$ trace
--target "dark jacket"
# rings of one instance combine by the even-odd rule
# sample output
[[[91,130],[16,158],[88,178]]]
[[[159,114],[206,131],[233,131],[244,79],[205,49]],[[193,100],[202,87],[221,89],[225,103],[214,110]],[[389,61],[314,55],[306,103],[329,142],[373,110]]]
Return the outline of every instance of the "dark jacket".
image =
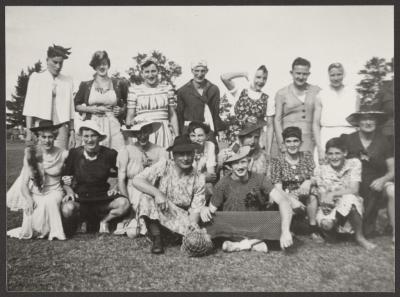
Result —
[[[111,78],[114,90],[116,94],[117,100],[117,104],[120,108],[126,106],[129,86],[129,82],[121,80],[122,79]],[[94,80],[89,81],[85,81],[80,83],[79,89],[74,98],[74,104],[76,109],[77,104],[78,105],[84,104],[89,105],[88,101],[89,99],[91,88],[93,84]],[[126,114],[123,114],[118,117],[118,119],[122,124],[126,118]],[[85,120],[91,118],[91,114],[87,113]]]

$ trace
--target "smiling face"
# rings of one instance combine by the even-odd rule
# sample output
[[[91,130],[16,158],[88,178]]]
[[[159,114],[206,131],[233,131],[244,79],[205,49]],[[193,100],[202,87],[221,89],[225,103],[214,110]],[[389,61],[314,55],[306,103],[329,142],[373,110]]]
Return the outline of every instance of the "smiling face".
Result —
[[[106,59],[102,59],[104,60],[100,61],[99,65],[98,65],[95,67],[96,75],[103,77],[107,76],[108,75],[108,71],[110,67],[110,66],[107,60]]]
[[[242,145],[245,146],[250,146],[250,151],[253,151],[259,147],[260,129],[254,131],[249,134],[240,137]]]
[[[310,74],[310,68],[309,66],[301,65],[295,65],[290,73],[291,73],[293,80],[294,85],[298,87],[303,87],[307,82],[308,78]]]
[[[232,171],[232,177],[238,179],[242,178],[247,177],[248,173],[249,159],[246,157],[237,161],[232,162],[228,165],[231,167]]]
[[[192,69],[193,79],[196,83],[200,83],[204,82],[206,75],[208,71],[208,69],[206,67],[202,66],[198,66]]]
[[[38,133],[39,143],[42,148],[47,151],[52,149],[54,147],[55,135],[53,131],[49,130],[45,130],[43,131],[39,131]]]
[[[201,128],[195,128],[189,135],[190,140],[195,143],[200,144],[198,145],[204,146],[206,140],[206,136],[205,131]]]
[[[59,56],[55,56],[57,57],[51,57],[53,58],[48,57],[46,61],[47,61],[47,68],[50,73],[54,76],[58,76],[62,69],[63,65],[64,58]]]
[[[328,162],[332,168],[336,169],[340,169],[343,165],[344,164],[347,153],[347,152],[335,147],[330,147],[326,152],[326,157]]]
[[[261,90],[265,85],[267,81],[268,75],[268,73],[267,73],[262,70],[257,70],[257,71],[255,74],[253,82],[253,85],[256,91],[261,91]]]
[[[375,132],[377,126],[377,122],[375,116],[371,115],[361,115],[359,121],[359,127],[361,132],[366,133],[371,133]]]
[[[82,138],[84,149],[88,154],[92,153],[92,154],[97,152],[100,146],[99,145],[101,136],[95,131],[90,129],[82,129]]]
[[[154,64],[150,64],[142,69],[142,76],[146,85],[151,87],[155,87],[157,86],[159,81],[158,76],[159,72],[157,66]]]
[[[328,73],[331,86],[335,88],[339,88],[339,87],[343,86],[344,72],[343,68],[331,68]]]
[[[185,152],[174,152],[173,154],[173,158],[175,163],[180,169],[185,170],[192,168],[192,166],[194,158],[194,152],[192,151],[189,151]]]
[[[300,145],[301,147],[302,142],[299,138],[291,136],[284,139],[284,145],[288,154],[291,155],[295,155],[299,153]]]
[[[135,135],[140,146],[145,147],[149,142],[149,137],[152,131],[152,130],[151,126],[145,126]]]

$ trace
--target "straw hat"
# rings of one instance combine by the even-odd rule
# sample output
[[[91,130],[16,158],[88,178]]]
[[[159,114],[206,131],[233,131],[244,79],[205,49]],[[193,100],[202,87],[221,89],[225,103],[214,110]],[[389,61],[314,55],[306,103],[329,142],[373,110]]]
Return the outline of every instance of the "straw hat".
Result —
[[[380,125],[386,122],[387,118],[387,114],[381,111],[375,110],[372,106],[368,105],[362,105],[359,111],[353,113],[346,118],[347,122],[351,125],[357,127],[359,126],[360,117],[363,115],[370,115],[374,116],[377,122],[377,125]]]

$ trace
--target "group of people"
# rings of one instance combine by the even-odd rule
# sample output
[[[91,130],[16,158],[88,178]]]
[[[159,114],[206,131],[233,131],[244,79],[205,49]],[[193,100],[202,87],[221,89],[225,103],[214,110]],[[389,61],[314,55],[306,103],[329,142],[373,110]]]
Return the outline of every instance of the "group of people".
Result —
[[[156,60],[147,57],[140,65],[143,84],[129,86],[125,81],[110,77],[108,73],[111,63],[106,51],[95,51],[89,64],[95,72],[93,79],[81,83],[74,95],[72,79],[60,73],[65,59],[70,55],[70,49],[55,45],[47,49],[47,70],[30,76],[23,113],[26,117],[28,145],[26,149],[21,174],[7,193],[7,205],[12,209],[24,209],[22,227],[7,231],[9,236],[26,239],[34,237],[63,240],[77,232],[91,232],[110,233],[115,222],[114,234],[132,237],[148,235],[153,243],[150,251],[155,254],[163,253],[165,231],[184,236],[201,229],[203,233],[224,234],[223,250],[228,252],[242,250],[269,251],[265,241],[271,237],[266,235],[276,222],[267,219],[270,212],[279,213],[277,238],[283,250],[293,245],[293,233],[300,222],[307,221],[309,233],[315,241],[322,242],[338,233],[353,233],[357,244],[372,250],[376,245],[365,239],[374,235],[378,209],[387,207],[394,238],[394,161],[393,124],[390,106],[393,102],[393,84],[379,94],[383,107],[360,105],[356,92],[343,84],[344,68],[339,62],[328,66],[330,85],[322,89],[307,82],[311,66],[307,59],[295,58],[290,73],[294,81],[277,92],[275,99],[262,92],[268,77],[268,69],[262,64],[251,78],[244,72],[221,74],[221,80],[235,98],[234,111],[238,122],[235,140],[223,149],[227,125],[220,119],[220,90],[205,78],[209,67],[203,59],[191,64],[193,79],[176,91],[169,85],[160,82],[160,69]],[[237,77],[245,77],[249,82],[247,87],[239,89],[235,82]]]

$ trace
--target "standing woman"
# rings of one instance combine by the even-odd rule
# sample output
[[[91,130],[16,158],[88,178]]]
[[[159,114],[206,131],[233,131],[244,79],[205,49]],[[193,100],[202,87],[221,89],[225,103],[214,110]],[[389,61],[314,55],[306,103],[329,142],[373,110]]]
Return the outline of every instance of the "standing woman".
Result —
[[[70,54],[70,48],[65,48],[61,46],[53,45],[48,48],[46,61],[47,65],[47,69],[39,73],[33,72],[29,79],[23,110],[23,115],[26,116],[26,126],[27,130],[26,139],[27,143],[32,142],[32,135],[31,128],[37,126],[40,120],[50,120],[57,124],[61,124],[59,130],[58,136],[54,144],[60,148],[67,149],[75,146],[74,115],[75,110],[73,102],[73,82],[71,77],[61,74],[64,60],[66,60]]]
[[[175,136],[179,135],[177,114],[175,108],[175,102],[172,87],[159,81],[159,67],[156,60],[152,58],[147,58],[141,65],[141,74],[144,80],[143,84],[129,88],[129,94],[128,99],[126,124],[131,125],[145,120],[150,121],[157,121],[162,123],[162,127],[154,133],[150,134],[150,142],[166,148],[172,144]]]
[[[64,194],[60,181],[61,177],[61,171],[65,160],[68,155],[68,151],[54,146],[55,141],[61,124],[53,125],[53,122],[44,120],[39,122],[38,126],[30,129],[38,138],[38,145],[34,146],[28,146],[25,150],[24,163],[21,175],[21,181],[18,187],[13,186],[7,194],[7,205],[12,209],[24,209],[22,227],[7,231],[7,235],[21,239],[29,239],[35,237],[42,238],[46,237],[50,240],[55,239],[66,240],[62,224],[60,207]]]
[[[316,143],[319,163],[323,164],[325,157],[325,145],[328,140],[335,137],[338,137],[342,134],[349,134],[354,132],[357,130],[347,122],[344,115],[348,115],[358,110],[359,101],[358,96],[355,90],[343,84],[344,75],[345,75],[344,69],[341,63],[331,63],[328,68],[328,72],[330,84],[327,88],[321,90],[318,97],[314,112],[313,127],[314,138]]]
[[[268,69],[262,64],[256,71],[252,82],[250,83],[249,75],[245,72],[240,72],[226,73],[221,75],[221,79],[227,88],[235,98],[236,100],[234,111],[241,126],[244,124],[249,116],[255,116],[258,120],[259,123],[266,123],[267,129],[266,133],[263,130],[260,140],[260,144],[261,148],[265,148],[268,155],[270,155],[272,143],[273,131],[273,124],[275,113],[275,104],[269,98],[269,96],[262,91],[267,81],[268,75]],[[249,83],[249,87],[241,89],[237,88],[233,80],[239,77],[245,77]]]
[[[79,89],[74,99],[75,107],[76,111],[84,115],[84,120],[91,119],[95,121],[101,129],[108,137],[99,144],[113,149],[118,150],[124,145],[124,139],[120,131],[122,119],[126,109],[126,102],[128,90],[128,86],[118,79],[110,78],[108,74],[110,67],[110,60],[106,51],[96,51],[93,55],[89,65],[95,70],[94,79],[80,83]]]

